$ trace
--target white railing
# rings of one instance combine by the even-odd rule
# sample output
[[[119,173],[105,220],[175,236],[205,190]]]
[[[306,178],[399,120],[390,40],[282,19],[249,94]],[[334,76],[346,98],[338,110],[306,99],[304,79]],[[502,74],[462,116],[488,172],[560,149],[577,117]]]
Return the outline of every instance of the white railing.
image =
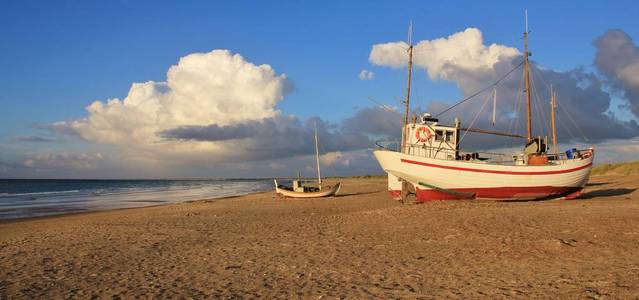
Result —
[[[471,152],[449,149],[450,148],[428,146],[424,144],[408,144],[404,147],[404,151],[400,151],[400,143],[396,141],[377,141],[376,146],[381,150],[401,152],[411,155],[430,158],[435,158],[447,160],[473,160],[484,161],[489,160],[494,163],[501,161],[506,161],[503,158],[506,157],[511,158],[511,155],[500,153],[481,151],[475,151]],[[510,159],[506,162],[513,162]],[[498,161],[497,158],[502,158]]]
[[[482,151],[466,151],[449,149],[441,147],[433,147],[422,144],[408,144],[404,147],[404,151],[400,151],[400,142],[396,141],[377,141],[375,144],[379,150],[384,150],[388,151],[401,152],[411,155],[430,158],[434,158],[446,160],[463,160],[484,161],[496,164],[510,164],[519,161],[524,159],[519,155]],[[557,154],[550,153],[546,154],[549,160],[559,162],[574,159],[581,159],[585,155],[592,155],[591,149],[585,149],[581,150],[572,150],[573,155],[570,159],[565,151]]]

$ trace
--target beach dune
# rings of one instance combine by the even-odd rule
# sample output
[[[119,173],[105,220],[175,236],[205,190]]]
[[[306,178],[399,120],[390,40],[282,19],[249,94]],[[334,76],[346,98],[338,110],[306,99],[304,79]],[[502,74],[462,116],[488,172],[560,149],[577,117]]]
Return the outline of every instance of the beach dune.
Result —
[[[0,298],[108,298],[155,297],[304,298],[335,297],[428,298],[457,297],[466,298],[509,297],[636,298],[639,294],[639,176],[593,176],[583,199],[520,202],[468,201],[438,201],[417,205],[402,205],[388,198],[385,178],[343,179],[341,196],[324,199],[285,200],[270,192],[232,198],[135,209],[88,213],[0,223]]]

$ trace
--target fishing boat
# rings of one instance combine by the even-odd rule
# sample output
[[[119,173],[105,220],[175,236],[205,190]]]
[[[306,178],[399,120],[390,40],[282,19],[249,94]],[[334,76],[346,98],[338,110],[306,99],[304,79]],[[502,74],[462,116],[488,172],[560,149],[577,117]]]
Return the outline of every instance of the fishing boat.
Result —
[[[408,56],[408,75],[405,102],[405,109],[401,144],[377,143],[374,155],[384,171],[388,173],[388,190],[392,197],[403,202],[407,200],[409,195],[414,195],[416,202],[435,200],[472,199],[527,200],[558,198],[573,199],[580,195],[589,178],[595,152],[593,148],[579,150],[575,148],[559,153],[557,147],[555,124],[556,94],[551,91],[550,103],[552,151],[548,150],[548,137],[534,136],[532,130],[530,67],[529,57],[527,19],[526,15],[526,30],[523,37],[524,43],[523,61],[517,68],[523,66],[523,76],[527,113],[527,135],[481,129],[462,127],[459,119],[455,118],[453,125],[440,124],[437,115],[425,114],[418,118],[414,116],[409,123],[409,107],[413,46],[409,41]],[[464,151],[460,148],[461,132],[469,132],[525,139],[523,151],[514,155],[497,154],[497,158],[486,153]],[[446,112],[462,102],[449,107]],[[495,111],[493,105],[493,123]],[[494,103],[496,106],[496,91]]]
[[[278,185],[277,180],[274,180],[276,193],[277,193],[285,197],[296,198],[316,198],[332,196],[336,195],[339,191],[342,183],[338,183],[332,187],[329,187],[322,190],[318,188],[305,186],[304,183],[306,181],[296,180],[293,181],[293,187],[287,187]]]
[[[290,187],[278,184],[277,179],[274,179],[275,189],[276,193],[285,197],[294,198],[316,198],[332,196],[336,195],[339,191],[341,187],[341,183],[339,182],[333,186],[323,186],[322,182],[320,166],[318,137],[317,132],[316,126],[314,135],[316,155],[317,177],[317,186],[314,186],[307,184],[315,181],[308,180],[304,180],[298,177],[298,179],[292,181],[292,186]]]

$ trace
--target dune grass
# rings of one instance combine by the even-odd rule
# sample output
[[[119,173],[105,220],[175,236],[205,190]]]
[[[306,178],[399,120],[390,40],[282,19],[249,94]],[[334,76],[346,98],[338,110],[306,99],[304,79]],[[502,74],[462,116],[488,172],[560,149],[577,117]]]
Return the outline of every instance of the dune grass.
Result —
[[[639,174],[639,161],[632,162],[627,162],[612,164],[606,164],[600,165],[592,169],[592,175],[626,175]]]

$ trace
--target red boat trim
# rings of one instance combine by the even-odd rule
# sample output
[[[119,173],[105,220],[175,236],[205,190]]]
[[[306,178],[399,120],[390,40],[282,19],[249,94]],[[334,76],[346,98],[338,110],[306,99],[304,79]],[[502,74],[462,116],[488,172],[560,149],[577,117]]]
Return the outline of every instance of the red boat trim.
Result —
[[[392,199],[396,200],[400,200],[402,196],[401,195],[401,190],[389,190],[389,194],[390,194]]]
[[[583,187],[564,187],[542,186],[536,187],[507,187],[485,188],[466,188],[454,189],[455,191],[475,194],[476,198],[502,200],[523,200],[542,199],[562,197],[566,199],[573,199],[579,196],[582,191]],[[462,200],[466,198],[456,196],[452,194],[442,192],[432,189],[424,189],[416,188],[416,200],[419,202],[438,200]],[[401,190],[392,190],[391,194],[401,195]]]
[[[446,166],[421,162],[405,159],[401,159],[401,162],[414,164],[432,167],[465,171],[484,173],[502,174],[517,175],[543,175],[558,174],[567,173],[587,168],[591,166],[592,162],[586,165],[570,169],[564,170],[548,171],[526,172],[509,171],[489,170],[476,169],[459,167],[450,166]]]

